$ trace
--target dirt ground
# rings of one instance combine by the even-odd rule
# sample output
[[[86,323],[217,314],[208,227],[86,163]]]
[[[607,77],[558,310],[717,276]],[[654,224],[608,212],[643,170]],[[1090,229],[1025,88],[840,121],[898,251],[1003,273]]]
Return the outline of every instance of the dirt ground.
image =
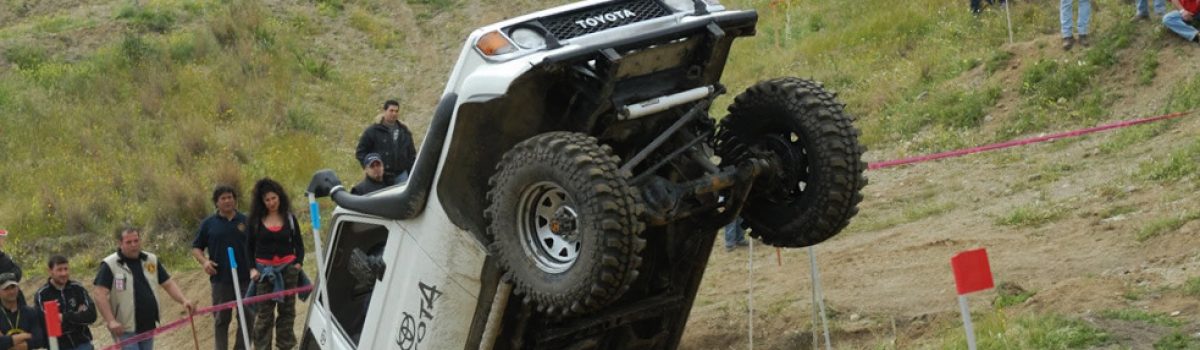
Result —
[[[1112,335],[1111,348],[1148,349],[1171,330],[1142,323],[1098,318],[1101,311],[1130,309],[1166,314],[1184,323],[1178,330],[1197,337],[1200,330],[1200,299],[1178,291],[1187,279],[1200,276],[1199,222],[1191,221],[1177,229],[1139,243],[1135,236],[1153,220],[1180,216],[1200,205],[1193,195],[1195,184],[1190,181],[1169,185],[1134,179],[1139,164],[1192,144],[1200,133],[1200,116],[1185,117],[1159,136],[1116,152],[1102,153],[1099,147],[1115,138],[1112,132],[910,166],[869,171],[865,197],[857,221],[845,232],[815,248],[830,319],[834,348],[940,348],[936,338],[959,321],[950,257],[963,250],[986,247],[996,281],[1010,283],[1037,294],[1024,303],[1008,309],[1009,314],[1059,314],[1082,319]],[[749,301],[752,294],[754,349],[804,349],[812,347],[813,317],[809,256],[806,249],[781,250],[764,246],[725,252],[718,242],[685,334],[682,349],[742,349],[750,347]],[[1200,49],[1189,46],[1163,50],[1155,86],[1126,93],[1112,108],[1113,121],[1155,115],[1165,104],[1167,82],[1194,74],[1194,67],[1172,64],[1192,58]],[[1020,66],[1031,57],[1062,56],[1051,36],[1042,43],[1020,43],[1008,49],[1016,54],[1007,71],[996,74],[1006,81],[1019,82]],[[1017,228],[996,223],[1019,207],[1048,208],[1058,216],[1046,224]],[[970,295],[973,312],[991,312],[995,290]],[[1010,117],[1004,104],[1014,92],[1008,90],[990,121]],[[869,161],[890,160],[888,150],[868,153]],[[934,208],[931,214],[905,223],[904,216],[920,216],[923,208]],[[877,229],[870,223],[890,220],[900,223]],[[1132,82],[1132,73],[1104,78]]]

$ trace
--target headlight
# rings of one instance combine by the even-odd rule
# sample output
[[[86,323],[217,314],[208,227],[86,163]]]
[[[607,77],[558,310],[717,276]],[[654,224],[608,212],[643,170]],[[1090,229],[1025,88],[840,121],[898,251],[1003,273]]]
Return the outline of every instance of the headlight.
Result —
[[[677,12],[693,12],[695,9],[695,2],[692,0],[662,0],[665,4]],[[701,2],[709,6],[719,5],[719,0],[702,0]]]
[[[526,49],[536,49],[546,45],[546,38],[537,31],[529,28],[519,28],[512,30],[509,34],[511,39],[516,45]]]
[[[475,46],[482,54],[489,56],[495,56],[515,52],[517,48],[507,38],[498,31],[493,31],[485,34],[478,39]]]

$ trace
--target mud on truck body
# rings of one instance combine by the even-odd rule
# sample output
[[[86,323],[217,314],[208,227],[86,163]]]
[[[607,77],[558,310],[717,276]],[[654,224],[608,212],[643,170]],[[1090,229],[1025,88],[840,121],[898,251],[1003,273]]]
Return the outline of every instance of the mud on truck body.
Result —
[[[311,304],[302,349],[674,349],[678,345],[714,243],[714,233],[740,215],[753,236],[776,247],[801,247],[816,244],[837,234],[855,214],[866,179],[855,127],[840,103],[818,83],[793,77],[762,81],[737,96],[720,122],[708,113],[713,99],[726,91],[720,81],[733,40],[754,34],[757,12],[728,10],[714,0],[630,0],[578,2],[479,28],[469,35],[434,114],[408,182],[365,196],[351,195],[330,170],[316,173],[308,191],[336,202],[321,280],[327,292]]]

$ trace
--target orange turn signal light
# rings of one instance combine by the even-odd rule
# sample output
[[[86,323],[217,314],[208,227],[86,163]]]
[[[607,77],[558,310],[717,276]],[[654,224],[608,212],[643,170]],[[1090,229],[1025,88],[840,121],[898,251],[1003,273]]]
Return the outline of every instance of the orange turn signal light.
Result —
[[[515,48],[509,40],[498,31],[493,31],[483,35],[476,43],[476,47],[484,54],[488,56],[492,56],[509,53],[515,51]]]

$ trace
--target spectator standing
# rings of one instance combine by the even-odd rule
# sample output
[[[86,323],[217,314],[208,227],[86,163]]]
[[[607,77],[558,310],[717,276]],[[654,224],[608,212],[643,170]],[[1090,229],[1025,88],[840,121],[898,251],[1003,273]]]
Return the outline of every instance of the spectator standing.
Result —
[[[23,272],[20,266],[15,263],[10,256],[3,252],[9,232],[6,230],[0,230],[0,273],[4,273],[6,272],[13,273],[18,282],[23,278]],[[21,305],[27,305],[26,300],[22,291],[18,291],[18,300]]]
[[[266,177],[256,182],[253,191],[250,216],[248,220],[249,234],[247,245],[248,254],[253,258],[255,266],[250,272],[250,278],[259,295],[296,288],[300,283],[304,249],[300,228],[291,210],[289,197],[280,184]],[[256,318],[252,335],[255,348],[263,350],[270,349],[273,339],[278,349],[293,349],[297,343],[293,327],[295,319],[295,294],[262,302],[256,305]]]
[[[238,283],[242,286],[249,286],[251,265],[247,257],[246,243],[247,239],[246,217],[238,211],[237,193],[231,186],[219,185],[213,189],[212,200],[217,212],[203,220],[192,244],[192,255],[209,277],[211,288],[211,300],[214,305],[236,300],[234,284],[229,268],[231,266],[227,249],[232,248],[236,259]],[[233,318],[233,310],[224,310],[214,313],[214,350],[228,350],[229,326]],[[235,349],[240,350],[249,348],[244,342],[242,337],[235,335]],[[253,329],[253,316],[248,311],[245,325],[241,325],[248,332]]]
[[[1077,18],[1073,17],[1075,0],[1060,0],[1060,20],[1062,39],[1063,37],[1062,48],[1069,51],[1076,44],[1086,47],[1090,44],[1088,38],[1088,29],[1090,21],[1092,7],[1091,0],[1078,0],[1078,14]],[[1072,30],[1074,25],[1074,37]]]
[[[106,326],[117,343],[121,341],[156,328],[160,319],[160,309],[157,296],[150,282],[154,281],[174,300],[182,305],[190,316],[194,311],[194,305],[184,295],[161,263],[156,255],[141,249],[141,230],[134,227],[125,227],[117,231],[115,235],[119,246],[117,251],[103,259],[94,282],[94,300],[100,313],[106,322]],[[153,338],[124,346],[122,350],[153,350]]]
[[[351,189],[351,193],[357,195],[364,195],[374,192],[392,185],[384,176],[384,167],[379,155],[375,153],[371,153],[366,156],[363,164],[364,170],[364,179],[357,184]]]
[[[725,249],[727,252],[735,249],[740,246],[746,246],[749,244],[745,238],[745,231],[742,227],[743,219],[739,216],[724,228],[724,235]]]
[[[45,285],[39,288],[35,294],[35,306],[40,314],[44,314],[43,303],[49,301],[57,301],[59,306],[62,334],[58,339],[59,349],[64,350],[90,350],[94,349],[92,342],[93,337],[88,326],[97,320],[96,307],[88,292],[82,284],[70,279],[68,258],[61,255],[56,255],[49,258],[48,265],[50,276]]]
[[[1146,20],[1150,17],[1149,0],[1136,0],[1136,12],[1133,18],[1134,21]],[[1166,5],[1166,0],[1153,0],[1154,10],[1154,14],[1159,15],[1165,14],[1167,12]]]
[[[10,272],[0,273],[0,315],[0,349],[7,350],[22,350],[42,348],[46,347],[46,338],[42,317],[35,309],[19,303],[18,297],[21,293],[18,280],[14,274]]]
[[[399,106],[398,102],[394,100],[387,100],[383,106],[383,112],[377,117],[378,121],[367,127],[362,134],[356,149],[356,158],[360,164],[366,164],[366,156],[371,153],[375,153],[380,156],[384,167],[384,177],[393,184],[405,182],[413,165],[416,155],[414,140],[409,129],[398,120]]]

